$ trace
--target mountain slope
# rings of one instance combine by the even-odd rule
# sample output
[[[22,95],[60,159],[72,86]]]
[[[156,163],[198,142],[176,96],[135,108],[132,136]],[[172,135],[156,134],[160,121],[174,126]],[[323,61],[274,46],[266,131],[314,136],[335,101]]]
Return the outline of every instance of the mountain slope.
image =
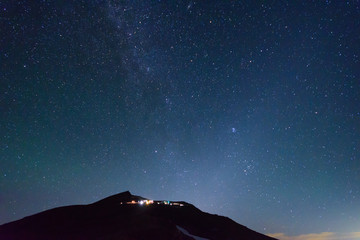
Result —
[[[139,196],[135,196],[128,192],[125,192],[109,197],[89,205],[78,205],[62,207],[49,210],[9,223],[0,226],[0,239],[38,239],[122,239],[126,240],[145,239],[174,239],[179,240],[202,239],[234,239],[269,240],[274,239],[267,236],[260,234],[245,227],[235,222],[228,218],[203,212],[192,205],[185,202],[153,201]]]

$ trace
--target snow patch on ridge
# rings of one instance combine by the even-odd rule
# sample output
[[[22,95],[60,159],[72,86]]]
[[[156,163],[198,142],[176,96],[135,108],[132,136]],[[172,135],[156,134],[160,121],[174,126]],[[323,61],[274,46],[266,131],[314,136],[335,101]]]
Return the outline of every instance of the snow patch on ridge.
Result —
[[[176,226],[178,230],[179,230],[186,235],[191,237],[195,239],[196,240],[209,240],[209,239],[196,236],[191,234],[185,229],[177,225]]]

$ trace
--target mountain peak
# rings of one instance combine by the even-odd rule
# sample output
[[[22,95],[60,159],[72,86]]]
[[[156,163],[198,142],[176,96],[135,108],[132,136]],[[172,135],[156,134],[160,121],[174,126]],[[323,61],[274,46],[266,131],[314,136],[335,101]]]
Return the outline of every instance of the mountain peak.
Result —
[[[45,211],[23,219],[0,226],[0,239],[41,239],[136,239],[157,239],[161,240],[170,239],[184,240],[199,239],[242,239],[265,240],[272,240],[274,239],[251,230],[235,222],[228,218],[203,212],[192,205],[185,202],[169,201],[165,200],[152,200],[131,194],[128,190],[121,193],[113,195],[91,204],[87,205],[77,205],[57,208]]]
[[[94,203],[92,204],[100,205],[105,204],[110,206],[111,205],[117,205],[121,202],[125,202],[135,200],[145,199],[143,197],[137,196],[131,194],[130,191],[125,191],[105,198]]]

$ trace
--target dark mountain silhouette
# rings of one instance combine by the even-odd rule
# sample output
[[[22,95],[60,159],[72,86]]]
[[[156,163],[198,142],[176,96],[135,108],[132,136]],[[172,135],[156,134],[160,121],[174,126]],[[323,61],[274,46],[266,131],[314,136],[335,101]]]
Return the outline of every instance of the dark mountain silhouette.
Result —
[[[135,196],[128,192],[124,192],[88,205],[76,205],[56,208],[49,210],[9,223],[0,226],[0,239],[9,240],[16,240],[37,239],[35,240],[50,239],[122,239],[126,240],[149,239],[169,239],[184,240],[217,239],[222,240],[229,239],[264,240],[272,240],[274,239],[251,230],[241,225],[226,217],[211,214],[203,212],[192,205],[185,202],[153,201],[139,196]]]

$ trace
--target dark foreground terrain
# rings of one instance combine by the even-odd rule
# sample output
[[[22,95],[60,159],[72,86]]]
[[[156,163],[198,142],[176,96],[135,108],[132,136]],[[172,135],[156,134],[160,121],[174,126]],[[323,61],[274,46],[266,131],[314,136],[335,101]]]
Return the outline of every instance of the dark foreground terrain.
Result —
[[[193,239],[197,240],[216,239],[222,240],[229,239],[264,240],[272,240],[274,239],[251,230],[235,222],[228,218],[203,212],[192,205],[184,202],[153,201],[137,196],[131,195],[131,192],[124,192],[88,205],[78,205],[62,207],[49,210],[9,223],[0,226],[0,240],[6,240],[19,239],[23,240],[30,239],[38,240],[45,239],[120,239],[128,240],[145,239],[165,239],[188,240]]]

